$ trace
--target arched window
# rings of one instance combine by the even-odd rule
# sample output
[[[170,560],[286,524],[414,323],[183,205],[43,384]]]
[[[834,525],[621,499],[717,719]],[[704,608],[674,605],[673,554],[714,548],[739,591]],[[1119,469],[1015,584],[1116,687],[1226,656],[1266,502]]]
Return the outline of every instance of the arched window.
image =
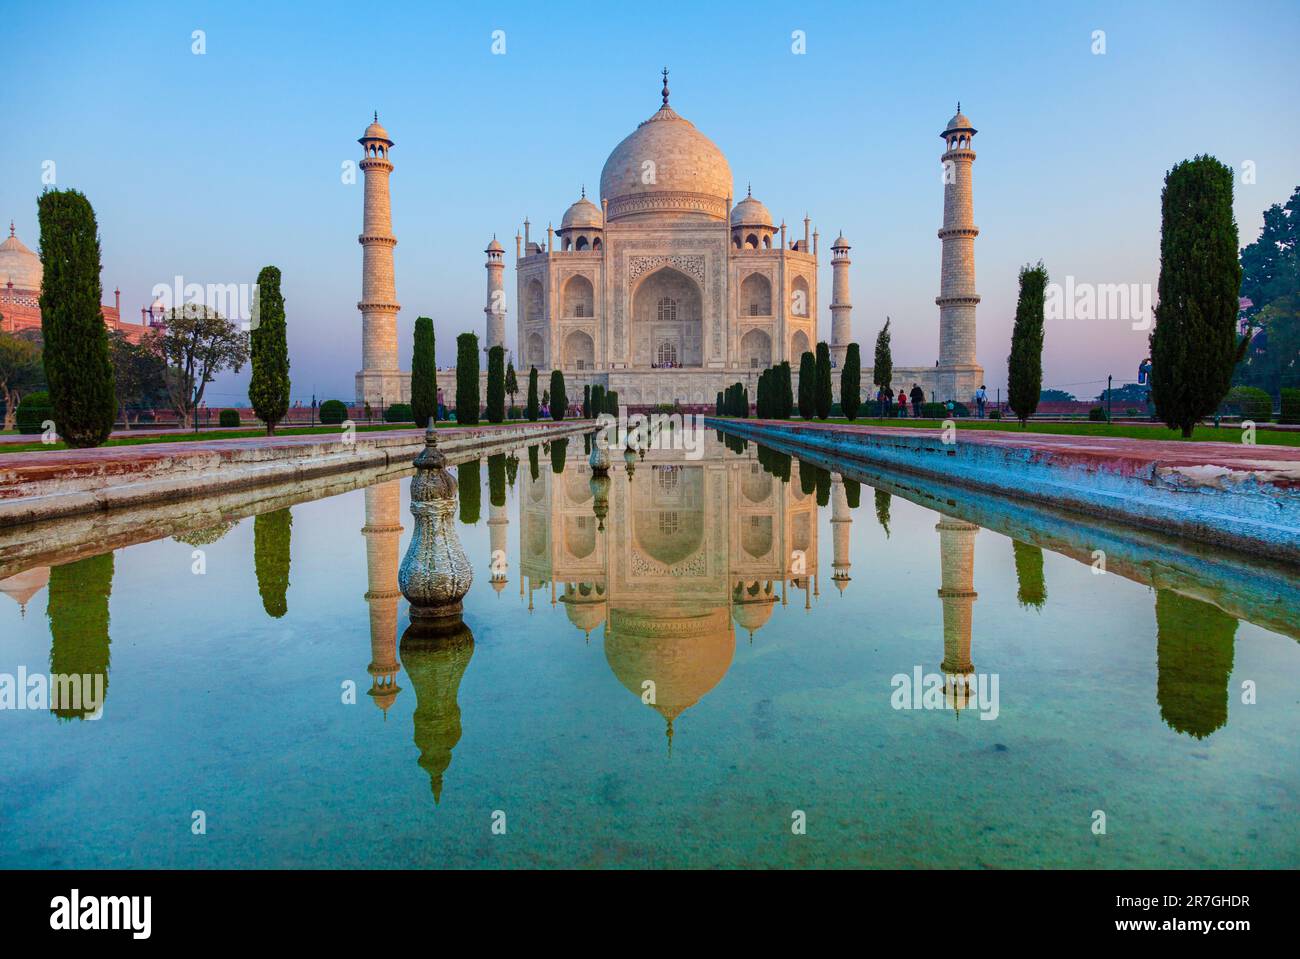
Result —
[[[580,236],[577,241],[575,247],[576,251],[582,251],[587,249],[588,245],[587,237],[584,236]]]
[[[677,304],[676,300],[670,297],[663,297],[658,302],[658,320],[661,322],[675,322],[677,318]]]
[[[657,353],[657,363],[660,368],[675,365],[677,361],[677,349],[674,343],[667,342],[662,342],[658,348]]]

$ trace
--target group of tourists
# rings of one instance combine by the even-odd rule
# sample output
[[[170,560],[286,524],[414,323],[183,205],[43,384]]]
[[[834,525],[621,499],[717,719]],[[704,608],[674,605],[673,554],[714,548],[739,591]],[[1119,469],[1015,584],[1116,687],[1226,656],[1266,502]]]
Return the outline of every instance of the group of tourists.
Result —
[[[896,396],[891,386],[883,387],[877,390],[876,398],[881,418],[904,418],[908,417],[909,399],[913,417],[917,418],[921,417],[925,400],[924,390],[918,384],[914,383],[910,391],[899,390]]]

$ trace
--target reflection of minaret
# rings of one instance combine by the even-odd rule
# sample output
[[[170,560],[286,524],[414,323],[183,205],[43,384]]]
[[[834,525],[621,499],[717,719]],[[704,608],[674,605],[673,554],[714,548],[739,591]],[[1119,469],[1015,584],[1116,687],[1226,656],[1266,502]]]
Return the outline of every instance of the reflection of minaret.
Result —
[[[850,557],[850,532],[852,519],[842,474],[834,474],[831,504],[832,514],[831,518],[833,542],[832,580],[837,588],[842,594],[851,578],[849,572],[851,564]]]
[[[941,560],[941,586],[938,591],[943,610],[944,657],[940,667],[945,676],[945,696],[956,709],[964,708],[969,695],[970,679],[974,671],[971,658],[972,616],[974,600],[978,597],[973,586],[974,539],[980,527],[940,513],[940,521],[935,528],[939,531]]]
[[[435,804],[439,802],[443,786],[443,777],[452,760],[452,752],[461,737],[461,712],[458,701],[459,686],[473,654],[474,642],[471,630],[462,622],[454,633],[434,638],[425,638],[407,633],[401,644],[402,661],[416,697],[416,705],[413,717],[414,741],[420,752],[419,764],[430,777]]]
[[[372,686],[369,692],[378,706],[386,712],[400,690],[396,683],[396,675],[399,669],[396,655],[398,610],[401,593],[398,587],[398,573],[400,558],[400,539],[403,528],[400,522],[401,492],[400,481],[395,480],[365,488],[365,525],[361,531],[366,538],[368,589],[365,598],[369,606],[372,659],[367,671],[372,676]]]
[[[490,576],[489,581],[492,587],[499,595],[507,583],[508,562],[507,553],[507,540],[509,521],[507,508],[505,504],[498,505],[494,502],[490,504],[488,521],[490,546]]]
[[[35,567],[0,581],[0,591],[8,595],[19,604],[21,617],[25,618],[26,606],[35,595],[48,584],[50,577],[50,567]]]

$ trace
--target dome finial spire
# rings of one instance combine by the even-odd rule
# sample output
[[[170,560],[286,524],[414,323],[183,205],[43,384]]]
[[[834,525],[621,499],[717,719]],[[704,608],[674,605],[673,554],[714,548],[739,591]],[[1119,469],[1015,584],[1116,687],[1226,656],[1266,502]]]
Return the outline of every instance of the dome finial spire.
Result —
[[[377,110],[373,111],[374,122],[378,123],[378,117]]]
[[[582,186],[581,193],[581,198],[585,199],[585,182]]]
[[[10,236],[13,237],[15,236],[15,225],[13,220],[11,218],[10,229]]]
[[[668,76],[669,72],[667,67],[665,67],[662,72],[663,79],[662,96],[663,105],[668,107],[669,101],[669,95]]]
[[[747,182],[747,198],[752,197],[752,182]]]

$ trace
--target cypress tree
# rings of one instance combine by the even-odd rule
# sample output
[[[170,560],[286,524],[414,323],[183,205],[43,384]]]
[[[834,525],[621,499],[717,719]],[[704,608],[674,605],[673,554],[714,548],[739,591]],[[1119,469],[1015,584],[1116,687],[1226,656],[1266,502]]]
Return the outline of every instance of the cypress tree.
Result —
[[[435,349],[435,335],[432,318],[421,316],[415,320],[411,381],[411,403],[414,423],[422,428],[426,427],[429,419],[437,414],[437,395]]]
[[[255,573],[259,592],[265,612],[273,618],[282,618],[287,612],[287,590],[290,584],[292,515],[288,507],[273,512],[257,514],[254,519],[254,551]]]
[[[715,411],[718,416],[724,416],[724,392],[718,391],[716,399],[716,407]]]
[[[584,385],[583,396],[582,414],[584,419],[590,419],[592,415],[591,392],[591,385]]]
[[[512,411],[515,409],[515,396],[518,391],[517,378],[512,359],[507,364],[505,380],[505,392],[510,396],[511,400],[510,407]]]
[[[608,391],[605,395],[604,399],[605,407],[605,411],[611,415],[618,416],[619,398],[617,391]]]
[[[563,374],[561,370],[552,370],[550,387],[551,401],[550,407],[552,420],[558,422],[566,417],[568,402]]]
[[[540,414],[538,395],[538,375],[535,366],[530,368],[527,401],[525,416],[529,421],[536,422]]]
[[[816,361],[813,352],[804,352],[801,357],[800,368],[800,379],[798,395],[798,406],[800,417],[805,420],[811,420],[815,412],[816,378]]]
[[[1023,427],[1036,410],[1042,386],[1042,352],[1044,336],[1044,316],[1045,292],[1048,274],[1041,261],[1035,267],[1026,266],[1021,269],[1019,277],[1020,288],[1008,361],[1008,405],[1020,420]]]
[[[94,211],[85,196],[76,190],[46,190],[38,200],[41,256],[44,270],[40,301],[43,343],[43,362],[52,408],[51,418],[60,437],[72,448],[96,447],[106,441],[113,427],[117,405],[107,329],[101,314],[100,247]]]
[[[888,390],[892,383],[892,355],[890,341],[890,320],[887,316],[886,323],[879,333],[876,341],[873,372],[873,383],[882,390]],[[881,413],[878,408],[877,414]]]
[[[458,423],[464,425],[477,425],[479,421],[480,406],[479,387],[479,354],[477,335],[470,332],[457,335],[456,401],[456,413]]]
[[[606,395],[605,388],[599,384],[593,384],[591,388],[591,413],[593,417],[597,417],[606,412]]]
[[[794,409],[794,400],[792,380],[792,369],[789,361],[783,361],[780,366],[781,371],[779,391],[779,418],[789,421]]]
[[[844,416],[851,421],[855,420],[860,406],[861,388],[860,353],[859,344],[853,342],[848,345],[845,357],[845,363],[841,376],[841,408]]]
[[[486,411],[489,423],[501,423],[505,418],[505,374],[504,369],[505,351],[503,346],[498,345],[490,348],[488,354],[487,400]]]
[[[829,415],[833,400],[832,376],[829,346],[826,342],[819,342],[816,347],[816,390],[814,398],[816,415],[820,420],[825,420]]]
[[[1184,438],[1191,437],[1195,424],[1214,411],[1229,389],[1234,368],[1245,352],[1250,336],[1238,337],[1236,327],[1242,271],[1238,255],[1238,233],[1232,209],[1233,170],[1212,157],[1198,156],[1175,166],[1167,175],[1162,195],[1161,261],[1154,329],[1150,332],[1151,396],[1159,416],[1171,429],[1180,429]]]
[[[251,375],[248,393],[251,405],[256,415],[265,423],[267,435],[273,435],[276,427],[288,411],[290,398],[289,358],[287,353],[286,320],[283,296],[281,290],[281,271],[275,266],[266,266],[260,272],[258,278],[258,322],[250,334]]]

